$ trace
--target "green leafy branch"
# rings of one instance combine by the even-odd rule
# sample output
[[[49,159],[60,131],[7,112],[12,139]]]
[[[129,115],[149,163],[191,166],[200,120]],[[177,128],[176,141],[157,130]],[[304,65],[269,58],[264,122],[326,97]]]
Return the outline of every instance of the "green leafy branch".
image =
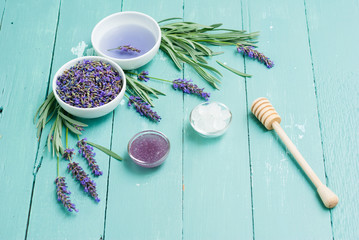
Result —
[[[82,135],[83,128],[88,126],[88,125],[79,121],[74,119],[74,117],[63,110],[57,102],[53,92],[51,92],[43,103],[38,109],[34,117],[34,122],[37,128],[37,136],[39,140],[46,125],[56,116],[54,120],[52,121],[50,130],[47,136],[47,146],[50,153],[51,151],[54,157],[55,153],[58,156],[63,154],[65,149],[62,143],[62,139],[63,137],[62,132],[64,127],[68,129],[73,133],[77,135]],[[90,142],[89,144],[98,149],[102,151],[108,155],[118,160],[123,160],[120,156],[108,149],[100,145]]]
[[[200,76],[216,89],[221,82],[215,75],[223,76],[216,68],[209,66],[205,58],[219,54],[223,52],[215,52],[206,45],[230,45],[234,46],[240,44],[247,46],[255,46],[256,41],[255,40],[259,34],[258,32],[250,33],[246,33],[246,31],[219,28],[223,24],[213,24],[208,26],[192,22],[175,22],[161,26],[162,37],[161,42],[160,49],[168,55],[177,67],[178,69],[182,69],[182,64],[186,63],[192,67]],[[177,19],[179,18],[171,18],[160,21],[159,23]]]

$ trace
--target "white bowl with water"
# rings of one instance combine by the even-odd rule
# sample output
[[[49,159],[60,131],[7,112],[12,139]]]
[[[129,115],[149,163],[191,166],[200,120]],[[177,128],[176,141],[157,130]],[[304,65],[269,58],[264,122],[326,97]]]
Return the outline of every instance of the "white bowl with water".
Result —
[[[232,114],[228,107],[222,103],[216,102],[206,102],[196,106],[191,112],[190,117],[190,123],[194,130],[202,136],[207,137],[217,137],[225,133],[229,126],[232,118]]]
[[[113,14],[101,20],[93,29],[91,37],[91,41],[94,49],[97,55],[105,57],[117,63],[123,70],[130,70],[138,68],[148,63],[157,54],[161,41],[161,31],[157,22],[151,17],[143,13],[131,11],[126,11]],[[129,45],[141,51],[140,52],[130,51],[121,51],[116,47]]]

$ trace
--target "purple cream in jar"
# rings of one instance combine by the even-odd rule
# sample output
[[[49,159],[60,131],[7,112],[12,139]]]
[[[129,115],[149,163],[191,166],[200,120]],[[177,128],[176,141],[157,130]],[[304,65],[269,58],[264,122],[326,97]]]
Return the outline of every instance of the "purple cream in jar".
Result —
[[[158,166],[164,162],[169,153],[170,147],[170,143],[166,136],[162,133],[157,131],[151,130],[146,130],[136,134],[129,142],[128,147],[128,153],[132,160],[138,165],[143,167],[150,168]]]

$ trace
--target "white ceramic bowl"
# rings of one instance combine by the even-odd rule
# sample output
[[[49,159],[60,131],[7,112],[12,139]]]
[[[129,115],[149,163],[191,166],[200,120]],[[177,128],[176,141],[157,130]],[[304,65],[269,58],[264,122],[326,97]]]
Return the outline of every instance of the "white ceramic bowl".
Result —
[[[59,104],[64,110],[73,115],[78,117],[85,118],[95,118],[103,116],[111,112],[118,106],[120,102],[123,97],[126,90],[126,80],[125,75],[123,71],[116,63],[111,60],[102,57],[94,56],[85,56],[87,57],[82,57],[74,59],[70,61],[65,64],[58,70],[54,76],[52,84],[52,88],[56,99]],[[80,62],[84,60],[101,61],[110,64],[112,68],[118,72],[122,79],[123,85],[121,90],[119,94],[111,101],[102,106],[91,108],[81,108],[70,105],[62,101],[58,95],[56,91],[57,86],[56,81],[59,76],[66,70]]]
[[[161,31],[159,26],[157,22],[151,17],[145,14],[138,12],[130,11],[125,12],[121,12],[110,15],[100,21],[94,28],[92,32],[91,39],[92,44],[95,51],[97,55],[105,57],[112,60],[122,67],[122,69],[126,70],[130,70],[138,68],[148,63],[156,54],[160,46],[161,40]],[[142,55],[132,58],[127,59],[123,59],[107,56],[105,52],[101,51],[100,45],[103,37],[110,31],[116,28],[119,28],[127,25],[138,25],[145,28],[150,31],[153,35],[155,39],[155,44],[149,51]]]

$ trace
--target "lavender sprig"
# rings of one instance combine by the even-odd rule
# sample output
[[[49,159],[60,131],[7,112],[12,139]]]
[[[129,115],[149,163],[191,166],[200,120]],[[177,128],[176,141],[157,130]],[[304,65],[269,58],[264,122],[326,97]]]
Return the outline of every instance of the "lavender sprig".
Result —
[[[134,105],[134,108],[135,106],[137,112],[142,116],[145,116],[150,119],[156,122],[159,122],[161,118],[157,113],[152,110],[150,104],[142,100],[140,97],[136,96],[130,96],[129,99],[128,106],[130,106]]]
[[[240,44],[237,45],[237,50],[238,52],[248,56],[251,58],[256,59],[261,62],[265,64],[267,67],[268,68],[272,68],[274,65],[273,61],[272,61],[267,57],[263,54],[254,49],[254,47],[252,46],[247,46]]]
[[[196,84],[190,83],[193,81],[191,80],[181,79],[177,79],[172,82],[173,84],[173,88],[177,90],[178,89],[182,90],[184,93],[197,95],[203,98],[204,98],[207,102],[210,96],[210,93],[204,92],[204,88],[199,88]]]
[[[79,164],[75,162],[70,162],[68,165],[68,171],[72,173],[72,176],[78,180],[84,188],[84,191],[89,194],[94,198],[96,202],[99,202],[100,200],[96,191],[96,183],[92,180],[89,178],[88,174],[85,173],[81,166],[79,166]]]
[[[69,161],[72,160],[75,153],[74,154],[74,149],[72,149],[66,148],[64,151],[62,156],[64,159]]]
[[[149,72],[148,74],[148,71],[142,71],[139,75],[138,73],[138,78],[139,80],[147,82],[150,78],[148,76]]]
[[[78,208],[77,210],[75,204],[71,203],[69,196],[72,193],[67,189],[67,185],[64,177],[57,177],[55,180],[57,196],[57,200],[61,202],[66,209],[71,212],[73,211],[78,212]]]
[[[86,138],[82,139],[77,142],[77,146],[79,149],[79,153],[87,160],[88,164],[92,171],[92,172],[95,176],[99,176],[103,174],[103,173],[100,169],[94,157],[95,157],[95,153],[93,151],[93,147],[88,144]]]
[[[129,44],[128,45],[120,46],[116,47],[118,48],[108,49],[108,51],[119,50],[123,52],[135,52],[140,53],[141,51],[141,50],[134,47]]]

